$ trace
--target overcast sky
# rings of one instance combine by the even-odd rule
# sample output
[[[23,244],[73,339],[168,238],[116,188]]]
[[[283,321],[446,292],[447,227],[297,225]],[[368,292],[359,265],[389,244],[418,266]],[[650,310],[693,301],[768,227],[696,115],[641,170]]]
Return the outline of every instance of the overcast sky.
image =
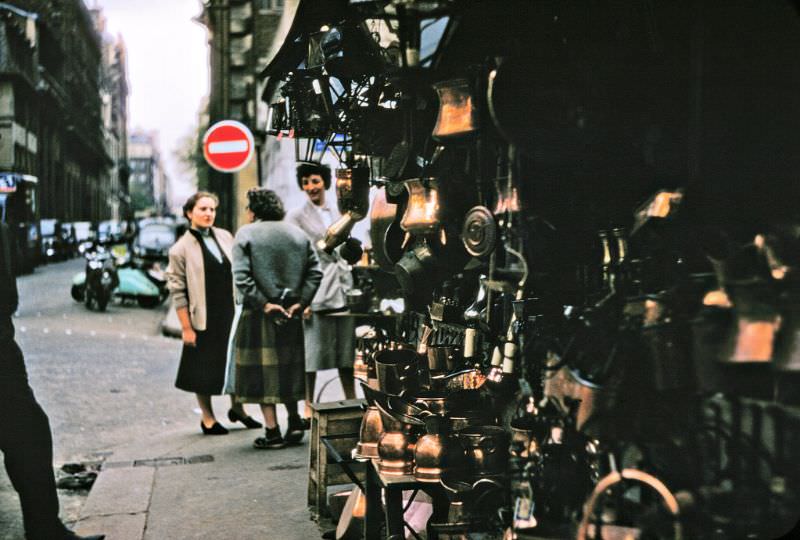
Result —
[[[107,30],[113,35],[121,34],[126,45],[128,54],[128,76],[130,89],[128,126],[130,131],[137,127],[159,131],[160,148],[168,175],[181,192],[177,198],[182,198],[189,189],[185,184],[188,179],[174,157],[178,141],[195,126],[202,98],[208,93],[209,75],[206,28],[191,20],[202,12],[200,0],[84,0],[88,7],[102,6],[107,22]]]

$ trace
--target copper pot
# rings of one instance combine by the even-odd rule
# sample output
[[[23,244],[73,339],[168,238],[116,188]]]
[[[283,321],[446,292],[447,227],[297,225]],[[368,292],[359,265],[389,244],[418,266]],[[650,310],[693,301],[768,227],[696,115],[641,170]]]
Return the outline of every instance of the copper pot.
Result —
[[[384,430],[383,422],[379,411],[375,402],[386,402],[387,395],[371,387],[367,384],[361,383],[361,387],[367,401],[368,406],[362,419],[359,432],[359,441],[356,446],[356,457],[362,459],[373,459],[378,458],[378,442]]]
[[[477,476],[491,475],[501,473],[507,468],[509,456],[509,445],[508,434],[501,426],[478,426],[461,429],[454,434],[464,451],[464,467]]]
[[[455,433],[463,429],[471,427],[482,426],[491,424],[492,420],[491,413],[484,409],[477,409],[473,410],[463,410],[449,414],[447,418],[449,431],[451,433]]]
[[[404,182],[409,194],[408,205],[401,221],[401,228],[406,232],[422,234],[436,233],[441,225],[441,207],[439,201],[439,192],[436,180],[432,178],[427,179],[414,179]]]
[[[400,476],[412,474],[414,469],[414,450],[416,441],[407,434],[401,432],[391,431],[387,431],[382,434],[378,443],[378,452],[380,460],[378,466],[381,473],[392,476]]]
[[[383,424],[379,410],[375,404],[367,407],[361,422],[359,433],[359,440],[356,446],[355,457],[361,459],[375,459],[379,457],[378,448],[378,444],[380,437],[384,431]]]
[[[447,404],[447,394],[443,392],[434,390],[427,390],[416,393],[414,400],[415,405],[433,414],[442,415],[446,413],[448,409]]]
[[[429,369],[431,373],[442,372],[449,372],[456,368],[463,360],[460,346],[447,346],[429,346],[427,349],[427,358]]]
[[[324,237],[317,242],[317,248],[330,253],[336,247],[344,242],[348,237],[355,223],[365,218],[369,210],[369,182],[370,170],[365,167],[356,167],[358,168],[336,169],[336,186],[337,202],[341,217],[327,229]]]
[[[383,404],[376,402],[385,430],[378,441],[379,469],[382,473],[395,476],[410,475],[413,471],[414,447],[424,422],[416,418],[387,409]]]
[[[384,392],[396,395],[415,392],[419,387],[419,380],[418,365],[419,357],[417,353],[411,350],[385,350],[378,352],[375,356],[375,360],[379,389]]]
[[[749,363],[768,362],[772,361],[775,338],[779,327],[779,317],[773,292],[769,283],[757,281],[742,283],[728,281],[726,286],[734,305],[734,310],[736,314],[736,323],[731,329],[732,335],[731,340],[734,345],[730,357],[720,359],[724,362],[737,363]]]
[[[438,482],[444,470],[457,465],[461,454],[458,447],[448,435],[447,421],[443,416],[431,415],[425,418],[427,433],[418,439],[414,451],[414,460],[415,464],[414,475],[417,480],[424,482]]]

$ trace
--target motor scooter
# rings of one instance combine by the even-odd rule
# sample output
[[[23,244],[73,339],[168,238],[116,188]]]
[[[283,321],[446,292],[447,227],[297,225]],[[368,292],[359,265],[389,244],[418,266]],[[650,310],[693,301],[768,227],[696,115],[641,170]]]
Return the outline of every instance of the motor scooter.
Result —
[[[120,283],[118,274],[114,266],[111,254],[102,246],[97,246],[85,253],[86,264],[85,271],[78,274],[73,278],[71,291],[71,295],[76,301],[84,302],[87,308],[91,310],[105,311],[109,302]]]
[[[110,268],[113,273],[113,285],[109,298],[115,297],[124,302],[135,302],[142,308],[153,308],[161,304],[168,295],[166,288],[166,282],[162,271],[156,268],[146,270],[136,265],[131,259],[129,251],[118,246],[114,246],[108,251],[101,247],[88,252],[87,259],[97,257],[96,252],[103,252],[104,260],[113,261]],[[72,287],[72,296],[77,301],[84,301],[88,283],[87,276],[91,276],[87,261],[87,271],[78,274],[73,278]]]
[[[117,269],[120,279],[120,284],[114,294],[123,300],[135,300],[141,308],[154,308],[162,303],[168,295],[164,273],[158,264],[147,268],[128,258],[124,260],[119,260]]]

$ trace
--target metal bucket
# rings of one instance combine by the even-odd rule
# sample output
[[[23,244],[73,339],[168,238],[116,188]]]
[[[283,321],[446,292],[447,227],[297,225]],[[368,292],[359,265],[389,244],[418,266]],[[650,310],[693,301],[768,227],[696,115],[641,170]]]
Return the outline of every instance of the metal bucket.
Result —
[[[419,355],[411,350],[382,350],[375,355],[375,363],[379,389],[384,392],[396,395],[416,392],[419,388],[419,375],[418,370]]]

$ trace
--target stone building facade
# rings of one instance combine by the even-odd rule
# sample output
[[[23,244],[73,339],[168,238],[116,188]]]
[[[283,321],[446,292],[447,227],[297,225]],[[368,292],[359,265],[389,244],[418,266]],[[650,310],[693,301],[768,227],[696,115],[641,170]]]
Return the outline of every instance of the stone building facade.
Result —
[[[152,131],[134,130],[129,134],[128,147],[128,154],[130,175],[129,182],[131,209],[137,217],[143,217],[155,215],[163,215],[168,212],[167,178],[162,164],[158,141],[157,133]]]
[[[258,119],[264,113],[260,99],[259,74],[269,62],[273,39],[279,25],[285,4],[285,0],[205,0],[199,20],[208,28],[210,71],[210,92],[208,108],[209,125],[221,120],[237,120],[249,127],[255,137],[257,157],[246,170],[232,174],[209,171],[209,189],[220,196],[220,206],[217,219],[222,226],[232,229],[243,222],[244,194],[248,188],[261,183],[260,164],[265,142],[264,122]]]
[[[113,164],[108,171],[109,201],[112,219],[128,220],[132,217],[128,182],[129,172],[127,149],[128,132],[127,123],[128,93],[127,66],[127,52],[122,36],[113,36],[106,31],[106,20],[101,8],[93,8],[91,12],[95,23],[95,27],[101,38],[101,48],[102,60],[100,78],[101,117],[103,128],[103,140],[106,151]]]
[[[5,3],[0,9],[0,170],[38,176],[38,212],[40,216],[68,221],[107,219],[111,217],[110,201],[114,195],[109,171],[115,165],[105,145],[100,89],[102,58],[101,41],[90,12],[81,0],[66,0],[56,3],[44,0],[16,0],[13,5]]]

